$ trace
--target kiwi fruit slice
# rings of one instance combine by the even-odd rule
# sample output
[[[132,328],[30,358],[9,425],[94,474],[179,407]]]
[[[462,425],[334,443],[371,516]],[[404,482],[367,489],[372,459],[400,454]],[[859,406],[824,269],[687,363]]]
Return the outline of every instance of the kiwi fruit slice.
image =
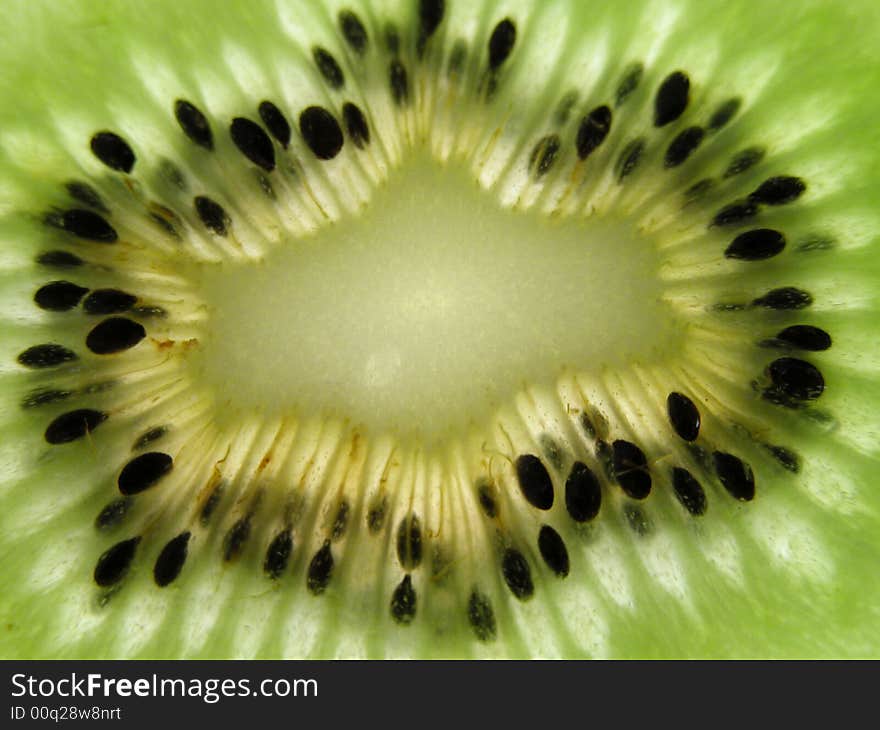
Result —
[[[876,656],[878,649],[878,230],[878,12],[877,3],[561,2],[427,0],[222,3],[4,2],[0,123],[0,429],[1,652],[6,657],[446,657]]]

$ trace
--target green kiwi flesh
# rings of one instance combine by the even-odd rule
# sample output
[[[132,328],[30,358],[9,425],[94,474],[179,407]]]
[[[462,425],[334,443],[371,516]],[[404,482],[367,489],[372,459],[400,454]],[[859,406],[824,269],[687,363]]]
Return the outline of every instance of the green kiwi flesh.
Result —
[[[878,332],[879,51],[876,3],[799,3],[796,9],[727,2],[340,1],[224,3],[5,3],[0,150],[0,655],[8,657],[467,657],[876,656],[878,652]]]

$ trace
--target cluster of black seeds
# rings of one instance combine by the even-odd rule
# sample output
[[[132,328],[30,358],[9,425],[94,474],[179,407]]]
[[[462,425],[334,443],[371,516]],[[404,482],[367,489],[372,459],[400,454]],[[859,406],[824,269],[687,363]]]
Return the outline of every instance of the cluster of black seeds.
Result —
[[[553,576],[566,579],[572,568],[565,539],[554,525],[557,487],[565,513],[578,527],[590,524],[603,510],[603,490],[614,484],[622,491],[625,522],[638,536],[648,536],[654,527],[642,505],[658,484],[668,484],[687,514],[699,518],[708,511],[708,486],[717,484],[733,499],[747,503],[755,497],[755,476],[751,465],[735,454],[712,445],[700,431],[704,421],[693,398],[674,390],[666,399],[667,418],[689,461],[658,466],[633,440],[608,438],[585,410],[580,421],[592,444],[592,455],[568,456],[549,435],[542,442],[543,456],[526,452],[515,457],[514,470],[521,497],[540,519],[534,535],[512,536],[499,529],[498,569],[512,596],[524,602],[536,593],[528,540]],[[38,255],[37,264],[58,273],[32,296],[38,308],[59,315],[81,309],[83,315],[105,317],[87,331],[83,344],[95,356],[113,356],[136,347],[148,336],[143,320],[166,313],[123,288],[91,288],[74,279],[90,265],[79,253],[54,248]],[[533,144],[527,166],[535,181],[545,177],[571,149],[582,164],[609,139],[617,111],[638,92],[647,74],[643,64],[635,61],[626,68],[610,101],[583,106],[567,141],[563,130],[578,102],[577,90],[568,92],[555,109],[555,126]],[[372,143],[368,115],[346,96],[345,67],[325,46],[311,48],[313,65],[338,107],[307,102],[293,118],[304,146],[316,159],[326,163],[338,157],[347,141],[360,151]],[[740,112],[740,98],[725,99],[702,124],[683,122],[693,93],[688,73],[676,69],[662,78],[653,95],[651,135],[671,134],[661,157],[664,170],[678,169]],[[769,363],[756,385],[767,403],[800,409],[823,394],[826,381],[817,367],[789,351],[821,352],[831,347],[831,335],[812,324],[789,324],[757,345],[788,352]],[[109,532],[123,525],[143,492],[159,488],[174,468],[174,456],[158,449],[171,427],[159,424],[138,435],[115,480],[118,493],[95,517],[95,529]],[[397,109],[411,106],[415,91],[406,49],[414,49],[418,64],[428,63],[447,14],[446,0],[417,0],[417,22],[408,39],[393,23],[385,23],[378,44],[387,54],[387,92]],[[428,555],[428,540],[418,515],[411,511],[397,523],[393,541],[398,576],[387,607],[394,622],[406,626],[417,618],[421,580],[437,580],[445,564],[438,554]],[[271,177],[294,143],[289,113],[270,100],[262,100],[249,116],[232,116],[227,128],[232,145],[258,172],[265,191],[272,192]],[[47,212],[45,222],[69,237],[71,245],[116,243],[128,235],[100,194],[86,181],[67,181],[65,191],[73,203]],[[735,228],[749,223],[766,208],[794,203],[807,191],[806,182],[795,175],[768,176],[746,196],[727,203],[712,215],[708,228]],[[306,559],[305,588],[316,596],[328,590],[353,507],[342,498],[317,550]],[[488,101],[494,97],[517,42],[516,20],[507,16],[495,22],[485,43],[478,91]],[[773,227],[756,227],[736,233],[723,252],[726,259],[758,263],[782,254],[787,236]],[[94,433],[113,413],[80,406],[57,414],[47,425],[43,438],[52,446],[71,443]],[[214,154],[218,144],[212,120],[196,103],[180,97],[170,107],[177,125],[198,154]],[[237,561],[258,538],[259,494],[240,508],[222,538],[220,551],[223,562]],[[263,573],[273,582],[284,579],[297,546],[293,522],[287,515],[273,527],[269,541],[261,547]],[[127,574],[146,535],[134,535],[118,541],[99,556],[92,576],[103,589],[117,586]],[[90,152],[114,174],[132,176],[138,158],[125,137],[111,130],[99,130],[88,141]],[[184,569],[195,535],[188,528],[169,538],[155,558],[152,577],[159,588],[172,584]],[[777,287],[745,304],[728,305],[728,310],[803,310],[813,303],[812,295],[798,287]],[[235,223],[224,205],[205,190],[191,196],[192,209],[207,233],[228,238]],[[52,342],[32,345],[18,355],[18,364],[33,370],[64,368],[81,357],[66,345]],[[466,599],[466,618],[479,641],[496,638],[497,624],[490,596],[475,583]],[[361,60],[375,44],[359,15],[345,8],[337,15],[338,27],[348,59]],[[612,166],[620,184],[630,181],[656,142],[647,134],[622,141]],[[78,391],[49,387],[33,390],[21,401],[24,409],[46,408],[98,390],[99,384]],[[486,519],[501,523],[504,496],[491,478],[479,478],[473,496]],[[764,163],[764,146],[750,145],[734,154],[721,175],[721,184]],[[227,483],[217,477],[203,490],[196,527],[208,528],[227,491]],[[147,216],[171,238],[182,242],[183,218],[170,207],[151,200]],[[367,533],[376,538],[389,526],[388,503],[383,496],[365,510]],[[782,468],[796,474],[801,468],[800,456],[788,446],[759,443]],[[445,68],[451,79],[460,77],[467,58],[467,43],[454,41]],[[708,177],[689,186],[684,197],[690,202],[707,195],[719,181]],[[183,192],[189,186],[180,170],[166,160],[167,177]],[[421,576],[425,562],[432,563],[432,576]]]

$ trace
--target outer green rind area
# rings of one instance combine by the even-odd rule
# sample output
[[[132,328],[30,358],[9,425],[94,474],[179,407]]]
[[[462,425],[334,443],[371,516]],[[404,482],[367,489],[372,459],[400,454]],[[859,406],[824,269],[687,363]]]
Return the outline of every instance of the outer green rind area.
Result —
[[[806,530],[780,533],[772,546],[749,544],[740,585],[722,580],[707,565],[705,577],[691,577],[686,604],[643,574],[635,580],[636,609],[607,606],[609,654],[628,657],[711,656],[878,656],[880,595],[877,577],[880,504],[876,407],[880,399],[877,326],[880,285],[876,207],[880,185],[880,47],[880,10],[875,3],[803,3],[772,6],[750,2],[693,4],[571,3],[572,25],[608,22],[610,54],[628,58],[631,48],[650,49],[652,34],[662,40],[667,20],[672,40],[662,45],[663,64],[717,60],[716,79],[748,80],[749,65],[761,70],[760,58],[779,65],[760,92],[764,100],[742,124],[758,130],[782,117],[794,136],[818,123],[808,148],[827,175],[828,195],[817,212],[844,209],[843,259],[828,263],[829,278],[856,276],[865,287],[862,307],[825,313],[849,348],[824,371],[839,394],[835,403],[853,414],[836,437],[819,436],[804,428],[803,439],[822,445],[828,483],[841,485],[842,503],[836,510],[807,501],[797,487],[766,500],[774,520],[790,515]],[[116,125],[147,129],[151,112],[136,111],[143,98],[135,78],[153,63],[171,64],[194,89],[200,86],[206,57],[214,67],[229,39],[246,46],[267,66],[291,43],[278,25],[273,4],[249,3],[246,8],[212,2],[68,3],[5,2],[0,9],[0,68],[0,212],[5,216],[33,204],[38,214],[44,193],[69,174],[70,160],[57,136]],[[99,450],[85,475],[81,450],[34,462],[27,445],[39,440],[40,429],[18,420],[16,375],[8,365],[0,373],[2,432],[0,546],[0,655],[9,657],[96,656],[126,655],[177,656],[184,652],[181,631],[159,631],[142,641],[120,642],[107,632],[139,632],[124,614],[97,631],[88,617],[70,619],[71,642],[50,643],[45,627],[56,623],[66,597],[80,592],[45,580],[45,592],[34,591],[33,567],[64,555],[97,555],[105,544],[87,529],[100,503],[100,488],[82,485],[102,469]],[[217,598],[223,613],[207,641],[187,656],[278,655],[281,642],[249,647],[245,636],[266,587],[240,567],[228,570]],[[27,266],[38,243],[8,235],[0,256],[4,289],[17,277],[37,277]],[[428,655],[483,655],[467,635],[456,635],[447,643],[433,646],[423,635],[413,642],[412,652]],[[167,627],[179,629],[184,617],[202,609],[181,589],[165,608]],[[347,608],[345,594],[326,595],[339,627],[356,627],[360,618]],[[0,335],[3,363],[11,363],[20,344],[13,331]],[[339,652],[317,615],[310,616],[326,637],[314,650],[321,656]],[[67,505],[62,518],[46,515],[49,487],[60,489],[56,504]],[[130,596],[151,589],[146,570],[125,589]],[[523,655],[524,647],[502,645],[486,650],[501,655]],[[741,531],[742,512],[730,511],[731,530]],[[569,629],[577,632],[582,616],[564,616]],[[634,36],[632,18],[657,18],[656,24],[641,21]],[[798,162],[797,144],[785,159]],[[565,585],[547,587],[563,596]],[[47,530],[31,529],[45,520]],[[381,635],[370,645],[382,647]]]

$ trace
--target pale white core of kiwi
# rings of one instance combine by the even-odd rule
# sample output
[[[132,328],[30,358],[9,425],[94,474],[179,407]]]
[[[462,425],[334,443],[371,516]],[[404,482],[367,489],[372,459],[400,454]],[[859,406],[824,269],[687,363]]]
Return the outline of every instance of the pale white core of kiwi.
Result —
[[[551,384],[564,372],[600,373],[604,368],[635,362],[653,363],[675,352],[682,331],[671,308],[663,302],[656,242],[627,222],[607,219],[553,219],[537,212],[504,210],[463,166],[444,165],[417,154],[392,173],[361,213],[330,224],[312,237],[285,241],[258,263],[203,265],[197,273],[208,309],[207,328],[197,360],[202,382],[213,387],[222,406],[346,418],[360,427],[429,439],[480,423],[527,385]]]

